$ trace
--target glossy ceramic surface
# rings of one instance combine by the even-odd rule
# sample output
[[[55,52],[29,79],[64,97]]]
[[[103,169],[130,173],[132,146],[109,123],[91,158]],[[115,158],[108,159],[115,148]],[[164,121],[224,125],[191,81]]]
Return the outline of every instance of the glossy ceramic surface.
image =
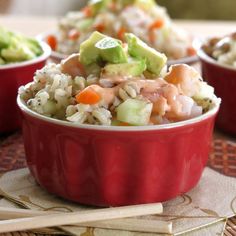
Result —
[[[42,68],[45,64],[47,59],[50,55],[51,51],[49,47],[44,43],[40,43],[44,51],[43,55],[33,60],[17,63],[0,66],[0,85],[1,83],[0,90],[0,134],[12,131],[20,127],[20,120],[19,111],[16,104],[16,100],[18,88],[22,85],[29,83],[31,81],[36,70]]]
[[[207,162],[215,117],[218,107],[199,117],[183,122],[167,125],[135,127],[106,127],[94,125],[78,125],[45,117],[30,111],[18,97],[18,104],[21,109],[23,117],[23,134],[28,166],[38,183],[50,192],[60,196],[80,203],[101,206],[114,206],[147,203],[163,201],[173,198],[192,189],[197,183]]]
[[[219,128],[228,133],[236,135],[236,77],[236,68],[231,67],[226,65],[226,66],[220,64],[213,59],[208,56],[201,50],[199,50],[199,54],[201,62],[202,68],[202,73],[203,77],[209,84],[215,88],[215,94],[222,99],[222,102],[218,117],[217,118],[216,123]]]

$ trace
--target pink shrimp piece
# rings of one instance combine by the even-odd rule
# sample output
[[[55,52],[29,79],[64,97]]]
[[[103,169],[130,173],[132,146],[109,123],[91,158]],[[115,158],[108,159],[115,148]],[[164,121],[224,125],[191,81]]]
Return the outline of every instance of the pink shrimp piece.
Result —
[[[191,97],[195,95],[199,90],[199,84],[200,84],[202,80],[201,77],[197,71],[191,67],[187,65],[183,64],[178,64],[180,65],[175,65],[171,66],[169,73],[163,78],[169,83],[176,85],[179,90],[180,93],[182,93],[187,96]]]
[[[85,70],[83,66],[79,61],[79,54],[73,54],[66,59],[61,62],[61,69],[63,73],[71,75],[73,77],[80,76],[84,76],[85,74]]]

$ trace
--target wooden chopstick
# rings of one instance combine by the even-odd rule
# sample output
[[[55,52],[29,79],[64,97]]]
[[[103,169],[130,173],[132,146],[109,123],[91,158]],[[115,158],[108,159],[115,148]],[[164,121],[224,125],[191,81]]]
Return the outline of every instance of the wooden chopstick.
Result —
[[[78,212],[64,213],[56,213],[34,216],[35,217],[29,216],[28,218],[24,218],[5,220],[0,222],[0,233],[9,232],[41,228],[46,227],[58,226],[92,222],[96,221],[100,221],[116,219],[131,217],[155,214],[159,214],[163,212],[163,207],[161,203],[155,203],[153,204],[149,204],[130,206],[110,208],[91,210],[82,211]],[[28,211],[26,210],[20,210],[23,211]]]
[[[89,222],[87,223],[75,224],[75,226],[86,227],[100,228],[107,229],[111,229],[131,231],[151,233],[166,233],[171,234],[172,232],[172,223],[163,221],[156,220],[136,219],[132,218],[128,218],[126,219],[119,219],[103,221]],[[51,214],[56,212],[39,211],[35,210],[30,210],[10,208],[0,207],[0,220],[15,219],[15,218],[32,217],[42,215],[46,215]]]

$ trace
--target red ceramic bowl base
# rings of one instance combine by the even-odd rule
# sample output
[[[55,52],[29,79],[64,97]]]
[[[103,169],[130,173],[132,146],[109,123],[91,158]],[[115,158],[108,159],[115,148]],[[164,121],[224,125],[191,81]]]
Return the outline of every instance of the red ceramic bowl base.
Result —
[[[41,186],[50,192],[70,200],[85,204],[100,206],[115,206],[167,201],[192,189],[197,183],[207,162],[214,122],[214,116],[193,124],[169,129],[145,131],[105,131],[58,125],[35,118],[23,112],[23,129],[26,154],[28,165],[34,177]]]
[[[21,124],[20,119],[20,113],[16,103],[16,99],[19,87],[28,83],[32,81],[34,73],[37,69],[42,68],[45,64],[45,59],[43,62],[33,63],[35,64],[20,67],[5,69],[1,69],[0,82],[1,83],[0,90],[0,134],[5,133],[13,131],[20,128]]]

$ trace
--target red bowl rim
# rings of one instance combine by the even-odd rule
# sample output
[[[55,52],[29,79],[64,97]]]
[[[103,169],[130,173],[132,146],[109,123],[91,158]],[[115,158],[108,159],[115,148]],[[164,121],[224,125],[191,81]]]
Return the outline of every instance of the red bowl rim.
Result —
[[[232,66],[228,65],[222,64],[211,57],[205,53],[205,52],[202,48],[203,44],[207,42],[210,39],[206,39],[204,40],[199,40],[198,45],[199,43],[199,50],[198,48],[197,53],[200,59],[201,60],[217,67],[218,67],[229,70],[235,72],[236,72],[236,68]]]
[[[197,123],[201,122],[215,116],[217,113],[219,109],[220,105],[220,100],[218,99],[214,107],[204,114],[200,116],[183,121],[168,124],[160,125],[135,126],[105,126],[97,125],[81,124],[77,124],[70,122],[56,119],[48,117],[45,116],[37,113],[28,108],[25,103],[20,97],[20,95],[18,95],[17,99],[17,103],[21,111],[26,114],[37,120],[39,120],[50,123],[56,125],[67,127],[71,127],[81,129],[95,130],[104,131],[113,131],[111,132],[118,131],[127,131],[129,132],[148,131],[167,130],[181,127],[186,126],[193,125]]]
[[[41,47],[43,51],[43,54],[38,57],[31,60],[21,62],[6,64],[8,65],[0,65],[0,71],[3,70],[9,69],[13,69],[23,67],[29,66],[46,60],[50,57],[52,51],[50,47],[44,42],[40,40],[36,39]]]

